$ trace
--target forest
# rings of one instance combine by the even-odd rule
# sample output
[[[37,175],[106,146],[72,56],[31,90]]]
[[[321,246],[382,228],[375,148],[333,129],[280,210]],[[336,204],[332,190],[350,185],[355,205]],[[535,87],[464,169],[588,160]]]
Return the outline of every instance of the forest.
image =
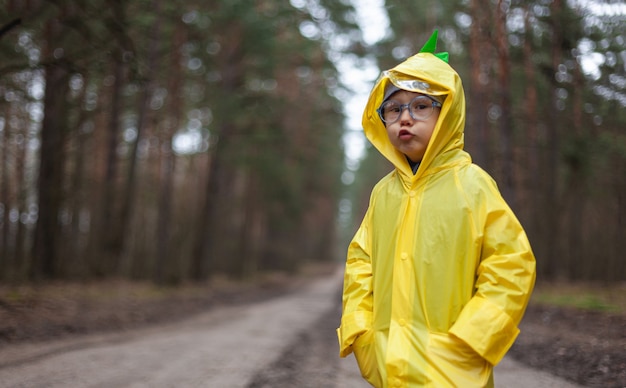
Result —
[[[305,0],[278,1],[244,0],[0,0],[0,282],[25,283],[47,280],[140,279],[165,284],[207,280],[217,275],[243,279],[267,271],[295,272],[309,263],[343,261],[347,244],[365,210],[372,186],[392,168],[347,124],[349,115],[360,117],[363,105],[347,102],[356,96],[369,93],[347,81],[350,75],[374,74],[362,82],[372,87],[378,73],[416,53],[435,28],[439,30],[439,51],[449,51],[451,64],[463,78],[467,101],[465,144],[474,161],[489,172],[526,229],[537,258],[539,280],[626,282],[626,6],[619,0],[458,0],[406,2],[395,1]],[[384,34],[376,40],[366,38],[367,23],[382,27]],[[360,156],[349,158],[347,150],[362,143]],[[363,7],[370,7],[370,18],[363,22]]]

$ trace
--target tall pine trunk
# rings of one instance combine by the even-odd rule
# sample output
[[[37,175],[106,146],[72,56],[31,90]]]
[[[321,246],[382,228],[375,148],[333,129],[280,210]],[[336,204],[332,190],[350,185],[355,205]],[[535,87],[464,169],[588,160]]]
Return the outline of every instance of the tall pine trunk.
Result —
[[[139,80],[140,90],[137,105],[136,136],[130,147],[129,160],[126,175],[126,180],[123,189],[120,217],[120,232],[122,236],[127,236],[131,234],[134,208],[136,203],[135,199],[138,185],[138,178],[137,174],[139,145],[144,136],[148,120],[150,100],[154,91],[158,66],[159,66],[158,55],[161,31],[161,0],[152,0],[150,8],[154,11],[156,19],[153,23],[148,38],[147,60],[151,65],[147,67],[144,74],[134,74],[142,79]],[[123,237],[121,268],[123,273],[132,274],[134,261],[131,249],[130,239]]]
[[[38,217],[35,232],[33,251],[33,261],[31,269],[31,276],[36,279],[47,278],[53,278],[59,274],[60,267],[59,248],[60,230],[59,217],[61,209],[63,196],[63,171],[65,162],[66,120],[67,116],[65,98],[68,90],[69,72],[65,63],[54,56],[61,56],[61,48],[51,45],[59,40],[61,26],[57,20],[50,20],[48,24],[48,44],[45,56],[47,64],[45,68],[45,78],[44,117],[42,123],[40,140],[39,170],[37,187],[38,197]]]
[[[474,161],[484,168],[488,170],[490,166],[489,159],[489,143],[487,123],[487,109],[485,87],[485,79],[487,76],[484,72],[484,66],[483,61],[485,46],[485,40],[483,35],[484,17],[484,5],[481,0],[471,0],[470,5],[470,11],[473,22],[471,26],[469,45],[471,73],[469,93],[469,107],[473,113],[469,117],[469,125],[466,132]]]
[[[502,180],[503,182],[501,186],[504,197],[515,210],[517,207],[517,201],[514,184],[516,173],[514,169],[514,165],[515,154],[512,146],[513,128],[513,122],[511,114],[511,99],[510,94],[511,82],[510,70],[511,66],[509,52],[508,34],[506,25],[507,17],[504,7],[503,1],[499,0],[497,6],[495,13],[496,34],[498,59],[498,88],[499,102],[501,113],[499,120],[502,145],[501,149],[502,157]]]
[[[168,114],[169,120],[165,123],[161,151],[161,161],[160,190],[158,210],[159,212],[157,224],[157,243],[158,247],[155,270],[155,278],[158,283],[178,280],[181,275],[174,266],[179,262],[173,259],[170,245],[172,240],[171,231],[172,207],[174,186],[175,156],[172,148],[173,138],[183,117],[184,98],[182,90],[184,71],[181,65],[183,63],[181,50],[186,39],[183,22],[178,22],[175,27],[170,68],[170,78],[168,88],[171,95]]]
[[[118,149],[123,96],[122,91],[125,66],[123,62],[121,49],[115,49],[113,57],[113,82],[110,92],[110,100],[107,131],[107,151],[105,177],[101,183],[104,194],[101,205],[100,223],[101,245],[102,255],[99,259],[97,267],[103,275],[109,275],[115,273],[118,269],[122,243],[118,231],[119,226],[118,199]]]
[[[10,196],[10,191],[9,150],[9,146],[11,139],[11,129],[9,123],[5,122],[2,129],[2,146],[0,150],[2,157],[0,167],[0,202],[2,205],[2,218],[0,221],[0,280],[4,277],[2,274],[6,274],[11,268],[11,261],[9,258],[11,254],[10,247],[12,244],[10,240],[10,231],[11,227],[10,214],[11,203]],[[7,105],[6,110],[9,114],[3,114],[4,118],[10,116],[10,110]]]
[[[543,271],[547,278],[554,278],[561,274],[557,272],[558,260],[558,243],[560,235],[559,226],[559,210],[560,206],[558,198],[558,169],[560,160],[559,127],[558,86],[554,75],[562,60],[562,27],[559,20],[562,10],[562,0],[553,0],[551,8],[552,26],[551,53],[552,65],[551,72],[552,72],[549,110],[548,117],[548,125],[547,154],[545,158],[546,164],[543,168],[545,172],[543,190],[546,196],[546,200],[543,207],[545,216],[545,224],[547,228],[542,235],[556,236],[547,242],[547,248]]]
[[[208,169],[207,186],[200,216],[190,274],[193,279],[200,280],[206,277],[212,269],[219,265],[219,261],[215,256],[215,252],[219,252],[219,245],[227,245],[231,236],[224,232],[224,227],[229,225],[232,221],[226,207],[232,206],[229,202],[233,190],[234,169],[232,162],[233,143],[237,135],[237,126],[234,122],[234,118],[243,112],[237,102],[238,98],[238,92],[243,84],[244,71],[243,66],[244,53],[242,47],[243,31],[239,21],[234,21],[225,31],[225,43],[218,59],[218,65],[221,75],[216,102],[215,126],[211,133],[212,140]],[[219,211],[224,212],[226,219],[218,217]]]
[[[537,230],[538,226],[536,222],[543,220],[539,213],[537,204],[539,199],[538,195],[540,186],[539,174],[538,131],[538,108],[537,79],[535,69],[533,43],[533,35],[531,21],[532,14],[529,6],[525,4],[525,36],[523,50],[523,61],[525,81],[524,96],[524,120],[522,120],[526,151],[522,160],[522,164],[525,169],[525,175],[523,182],[524,210],[521,215],[524,219],[528,221],[532,231]]]

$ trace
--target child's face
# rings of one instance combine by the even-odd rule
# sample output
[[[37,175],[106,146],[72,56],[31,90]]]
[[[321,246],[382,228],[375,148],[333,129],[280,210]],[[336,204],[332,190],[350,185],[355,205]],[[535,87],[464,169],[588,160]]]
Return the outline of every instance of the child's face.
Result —
[[[408,109],[403,109],[399,119],[392,123],[386,124],[387,134],[392,144],[396,149],[404,154],[413,162],[421,162],[432,135],[440,113],[440,108],[435,108],[432,114],[426,120],[416,120],[411,117]],[[392,95],[388,100],[394,100],[401,104],[407,104],[421,94],[417,93],[401,90]]]

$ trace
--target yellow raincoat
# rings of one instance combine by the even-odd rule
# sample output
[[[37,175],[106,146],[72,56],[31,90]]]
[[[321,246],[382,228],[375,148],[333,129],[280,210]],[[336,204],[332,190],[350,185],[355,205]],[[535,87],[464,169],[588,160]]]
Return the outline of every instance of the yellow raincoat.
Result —
[[[374,187],[367,212],[349,247],[345,271],[341,327],[337,329],[341,357],[354,353],[364,378],[376,387],[493,387],[493,368],[510,348],[519,332],[518,326],[527,305],[535,280],[535,259],[523,228],[501,196],[495,183],[489,175],[471,162],[469,154],[464,151],[465,98],[460,76],[445,62],[432,53],[420,52],[382,75],[372,91],[363,116],[364,132],[371,142],[396,168]],[[413,174],[405,156],[394,148],[376,111],[382,102],[385,87],[390,82],[402,89],[445,97],[432,138],[417,172]]]

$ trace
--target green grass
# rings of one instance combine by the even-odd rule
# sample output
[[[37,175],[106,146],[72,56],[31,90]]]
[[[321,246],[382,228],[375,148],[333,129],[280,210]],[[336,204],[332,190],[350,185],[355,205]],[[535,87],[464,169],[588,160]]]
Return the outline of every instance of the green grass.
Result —
[[[552,283],[550,284],[539,284],[536,286],[532,296],[531,302],[547,305],[553,305],[563,307],[570,307],[587,310],[615,313],[622,314],[626,314],[626,284],[604,285],[581,283]]]

